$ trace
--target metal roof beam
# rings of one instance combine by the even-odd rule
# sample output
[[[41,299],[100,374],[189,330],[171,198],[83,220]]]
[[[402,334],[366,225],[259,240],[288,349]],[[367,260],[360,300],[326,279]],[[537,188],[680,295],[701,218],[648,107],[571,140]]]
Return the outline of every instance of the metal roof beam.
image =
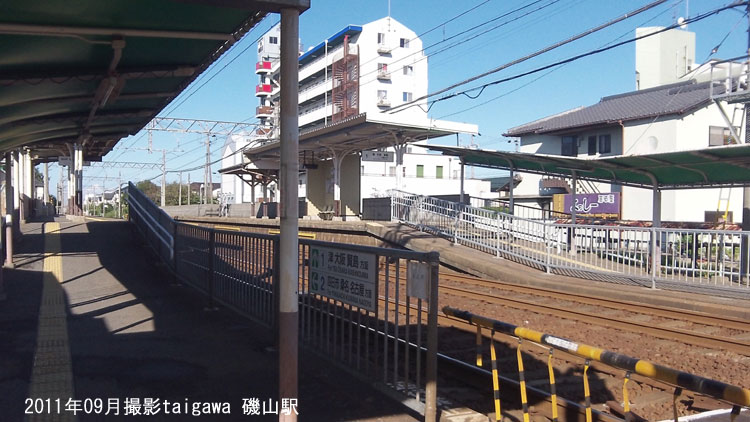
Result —
[[[93,97],[90,95],[76,95],[74,96],[61,96],[39,97],[32,99],[22,99],[18,101],[3,104],[3,107],[22,104],[29,105],[33,104],[80,103],[91,102]],[[155,98],[166,98],[175,94],[172,92],[155,92],[149,93],[145,92],[143,93],[119,94],[117,98],[119,100],[135,100]]]
[[[182,39],[227,41],[234,39],[232,34],[190,31],[155,30],[98,27],[85,27],[50,25],[37,25],[0,22],[0,33],[4,34],[59,37],[68,37],[81,38],[85,36],[106,36],[113,37],[117,36],[136,37]]]
[[[74,113],[54,114],[47,116],[37,117],[6,122],[7,126],[22,126],[43,124],[53,122],[62,122],[71,121],[78,122],[82,124],[88,119],[90,111],[82,113]],[[119,119],[125,119],[129,118],[136,119],[144,117],[148,117],[152,114],[152,110],[147,109],[143,110],[132,110],[114,111],[97,114],[96,120]]]
[[[297,9],[302,12],[310,8],[310,0],[179,0],[180,2],[185,3],[204,4],[212,6],[226,7],[247,10],[254,10],[268,12],[280,13],[281,9],[288,8],[292,8]]]
[[[0,86],[9,86],[26,84],[33,85],[37,85],[42,82],[49,81],[58,84],[63,84],[70,81],[86,82],[95,81],[106,78],[108,76],[104,71],[93,69],[82,69],[75,71],[60,72],[52,73],[0,74]],[[192,76],[195,72],[197,68],[193,66],[153,66],[155,67],[137,68],[126,68],[117,72],[117,75],[125,79],[154,79],[174,77],[182,78]]]

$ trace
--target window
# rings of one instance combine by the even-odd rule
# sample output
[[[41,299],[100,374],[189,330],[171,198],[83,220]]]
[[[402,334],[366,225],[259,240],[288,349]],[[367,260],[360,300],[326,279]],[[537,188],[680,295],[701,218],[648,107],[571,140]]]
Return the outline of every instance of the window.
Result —
[[[731,136],[731,132],[729,128],[718,126],[709,126],[709,146],[719,146],[726,145],[734,143]],[[735,129],[739,132],[739,127]]]
[[[365,166],[361,166],[361,175],[364,175],[365,173]]]
[[[405,48],[409,48],[409,40],[404,38],[401,38],[400,41],[400,47]]]
[[[278,44],[278,37],[272,36],[270,36],[269,39],[269,43],[272,44]]]
[[[436,178],[438,179],[442,179],[443,177],[443,166],[436,166]]]
[[[403,92],[403,102],[412,101],[413,96],[411,92]]]
[[[453,172],[452,178],[454,179],[458,179],[459,175],[458,172],[458,170],[453,170],[452,174]]]
[[[562,142],[561,155],[566,156],[578,156],[577,140],[575,136],[562,136]]]
[[[416,177],[419,178],[423,178],[424,176],[424,165],[417,165],[416,168]]]
[[[258,42],[258,53],[260,54],[263,50],[264,46],[263,48],[263,42],[262,40]]]
[[[413,66],[410,66],[408,65],[403,67],[403,74],[409,76],[411,76],[413,73]]]
[[[394,166],[390,166],[389,169],[389,176],[394,177],[396,176],[396,167]]]
[[[381,44],[385,44],[385,34],[383,33],[378,33],[377,36],[377,43],[383,45]]]
[[[608,134],[604,135],[599,135],[599,152],[600,154],[611,153],[611,136]]]
[[[402,176],[405,177],[406,177],[406,168],[404,165],[402,168]]]
[[[596,155],[597,151],[597,137],[595,136],[589,136],[588,139],[588,147],[587,151],[588,155]]]
[[[378,71],[381,72],[387,72],[387,64],[383,63],[378,63]]]
[[[387,98],[387,90],[378,90],[377,92],[377,96],[378,100],[386,100]]]

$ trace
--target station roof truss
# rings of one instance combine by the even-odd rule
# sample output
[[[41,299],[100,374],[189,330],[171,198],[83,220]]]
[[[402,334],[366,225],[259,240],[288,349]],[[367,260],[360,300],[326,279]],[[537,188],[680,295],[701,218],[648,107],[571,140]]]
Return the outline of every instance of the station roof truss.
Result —
[[[319,159],[326,159],[332,157],[334,153],[351,153],[374,149],[391,147],[408,143],[460,133],[477,133],[475,125],[431,120],[427,119],[424,124],[402,122],[389,115],[377,114],[373,117],[368,117],[366,112],[338,122],[300,133],[299,144],[300,159],[312,157]],[[280,151],[280,141],[274,141],[245,151],[245,155],[252,161],[260,159],[273,159],[278,160]]]
[[[36,162],[53,161],[55,156],[68,155],[68,144],[76,142],[84,145],[84,159],[97,162],[122,138],[137,133],[193,81],[268,14],[289,7],[307,10],[310,0],[83,0],[72,2],[64,0],[10,0],[3,2],[0,20],[0,152],[24,146],[31,147]]]
[[[492,151],[443,146],[427,146],[432,150],[448,155],[460,157],[464,164],[481,167],[538,174],[556,177],[571,178],[574,171],[578,179],[627,186],[651,189],[655,186],[662,190],[697,188],[712,188],[750,186],[750,145],[743,144],[695,150],[643,155],[614,156],[610,158],[590,159],[512,152]]]

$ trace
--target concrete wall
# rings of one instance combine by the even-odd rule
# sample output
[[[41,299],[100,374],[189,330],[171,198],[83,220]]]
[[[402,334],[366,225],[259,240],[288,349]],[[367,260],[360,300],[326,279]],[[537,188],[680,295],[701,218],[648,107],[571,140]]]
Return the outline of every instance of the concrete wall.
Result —
[[[358,154],[353,154],[343,158],[341,169],[341,207],[342,215],[347,216],[359,216],[361,212],[360,199],[361,186],[359,174],[360,168],[360,158]]]
[[[674,29],[653,36],[637,40],[635,46],[636,54],[635,58],[636,76],[636,89],[644,89],[666,84],[677,82],[679,78],[687,73],[695,67],[695,33],[678,29]],[[642,36],[664,28],[662,27],[636,28],[636,36]]]
[[[661,119],[655,121],[647,120],[625,125],[625,154],[647,154],[670,151],[682,151],[709,148],[709,126],[725,127],[725,123],[716,104],[715,104],[678,119],[669,120]],[[717,211],[720,189],[685,189],[676,191],[663,191],[662,196],[662,221],[678,221],[699,222],[704,221],[704,211]],[[652,218],[652,190],[623,187],[623,219],[649,220]],[[730,196],[729,211],[733,212],[735,222],[741,221],[742,209],[742,188],[732,188],[731,194],[723,193]],[[729,114],[733,108],[725,105],[725,109]],[[726,210],[726,205],[722,203],[721,211]],[[739,137],[744,138],[742,130]]]
[[[576,134],[578,141],[578,158],[600,158],[621,155],[623,150],[623,130],[620,125],[585,131]],[[561,155],[562,147],[561,135],[530,135],[521,138],[520,151],[525,153],[553,155]],[[514,195],[529,195],[534,196],[539,195],[543,176],[529,173],[520,173],[523,181],[514,189]],[[610,134],[611,144],[611,152],[602,154],[598,151],[598,135]],[[598,192],[619,192],[620,186],[604,183],[591,183]],[[592,155],[588,155],[588,136],[597,136],[597,152]],[[588,189],[582,182],[578,187],[578,192],[581,193]],[[534,206],[534,203],[524,204]]]
[[[391,197],[385,197],[383,198],[365,198],[362,200],[363,214],[363,220],[391,221]]]
[[[317,169],[307,169],[307,189],[308,215],[315,217],[322,211],[326,210],[330,211],[333,210],[333,188],[331,176],[332,174],[332,161],[325,161],[319,162]]]

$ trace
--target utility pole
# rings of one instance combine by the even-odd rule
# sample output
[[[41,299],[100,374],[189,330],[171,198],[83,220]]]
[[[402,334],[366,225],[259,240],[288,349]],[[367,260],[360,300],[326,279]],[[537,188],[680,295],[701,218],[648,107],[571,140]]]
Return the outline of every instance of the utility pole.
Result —
[[[211,135],[207,133],[206,138],[206,162],[204,170],[204,204],[209,204],[209,199],[212,194],[212,182],[209,188],[209,184],[211,181],[210,170],[211,172],[210,159],[210,141]]]
[[[179,178],[178,197],[178,206],[181,206],[182,204],[182,172],[179,172]]]
[[[166,185],[166,149],[162,149],[162,167],[161,190],[161,207],[165,207]]]
[[[188,187],[187,204],[189,207],[191,200],[191,192],[192,194],[191,188],[190,173],[188,173],[188,178],[187,182]]]
[[[750,240],[747,235],[742,237],[741,244],[741,260],[740,269],[742,281],[747,282],[750,278]],[[743,192],[742,221],[742,231],[750,231],[750,187],[744,187]],[[745,144],[750,143],[750,122],[747,121],[750,117],[750,107],[745,102]],[[747,68],[746,79],[750,78],[750,15],[748,15],[748,31]],[[750,3],[746,7],[746,14],[750,12]]]
[[[121,176],[121,172],[118,172],[118,218],[122,220],[122,198],[121,189],[122,183]]]

